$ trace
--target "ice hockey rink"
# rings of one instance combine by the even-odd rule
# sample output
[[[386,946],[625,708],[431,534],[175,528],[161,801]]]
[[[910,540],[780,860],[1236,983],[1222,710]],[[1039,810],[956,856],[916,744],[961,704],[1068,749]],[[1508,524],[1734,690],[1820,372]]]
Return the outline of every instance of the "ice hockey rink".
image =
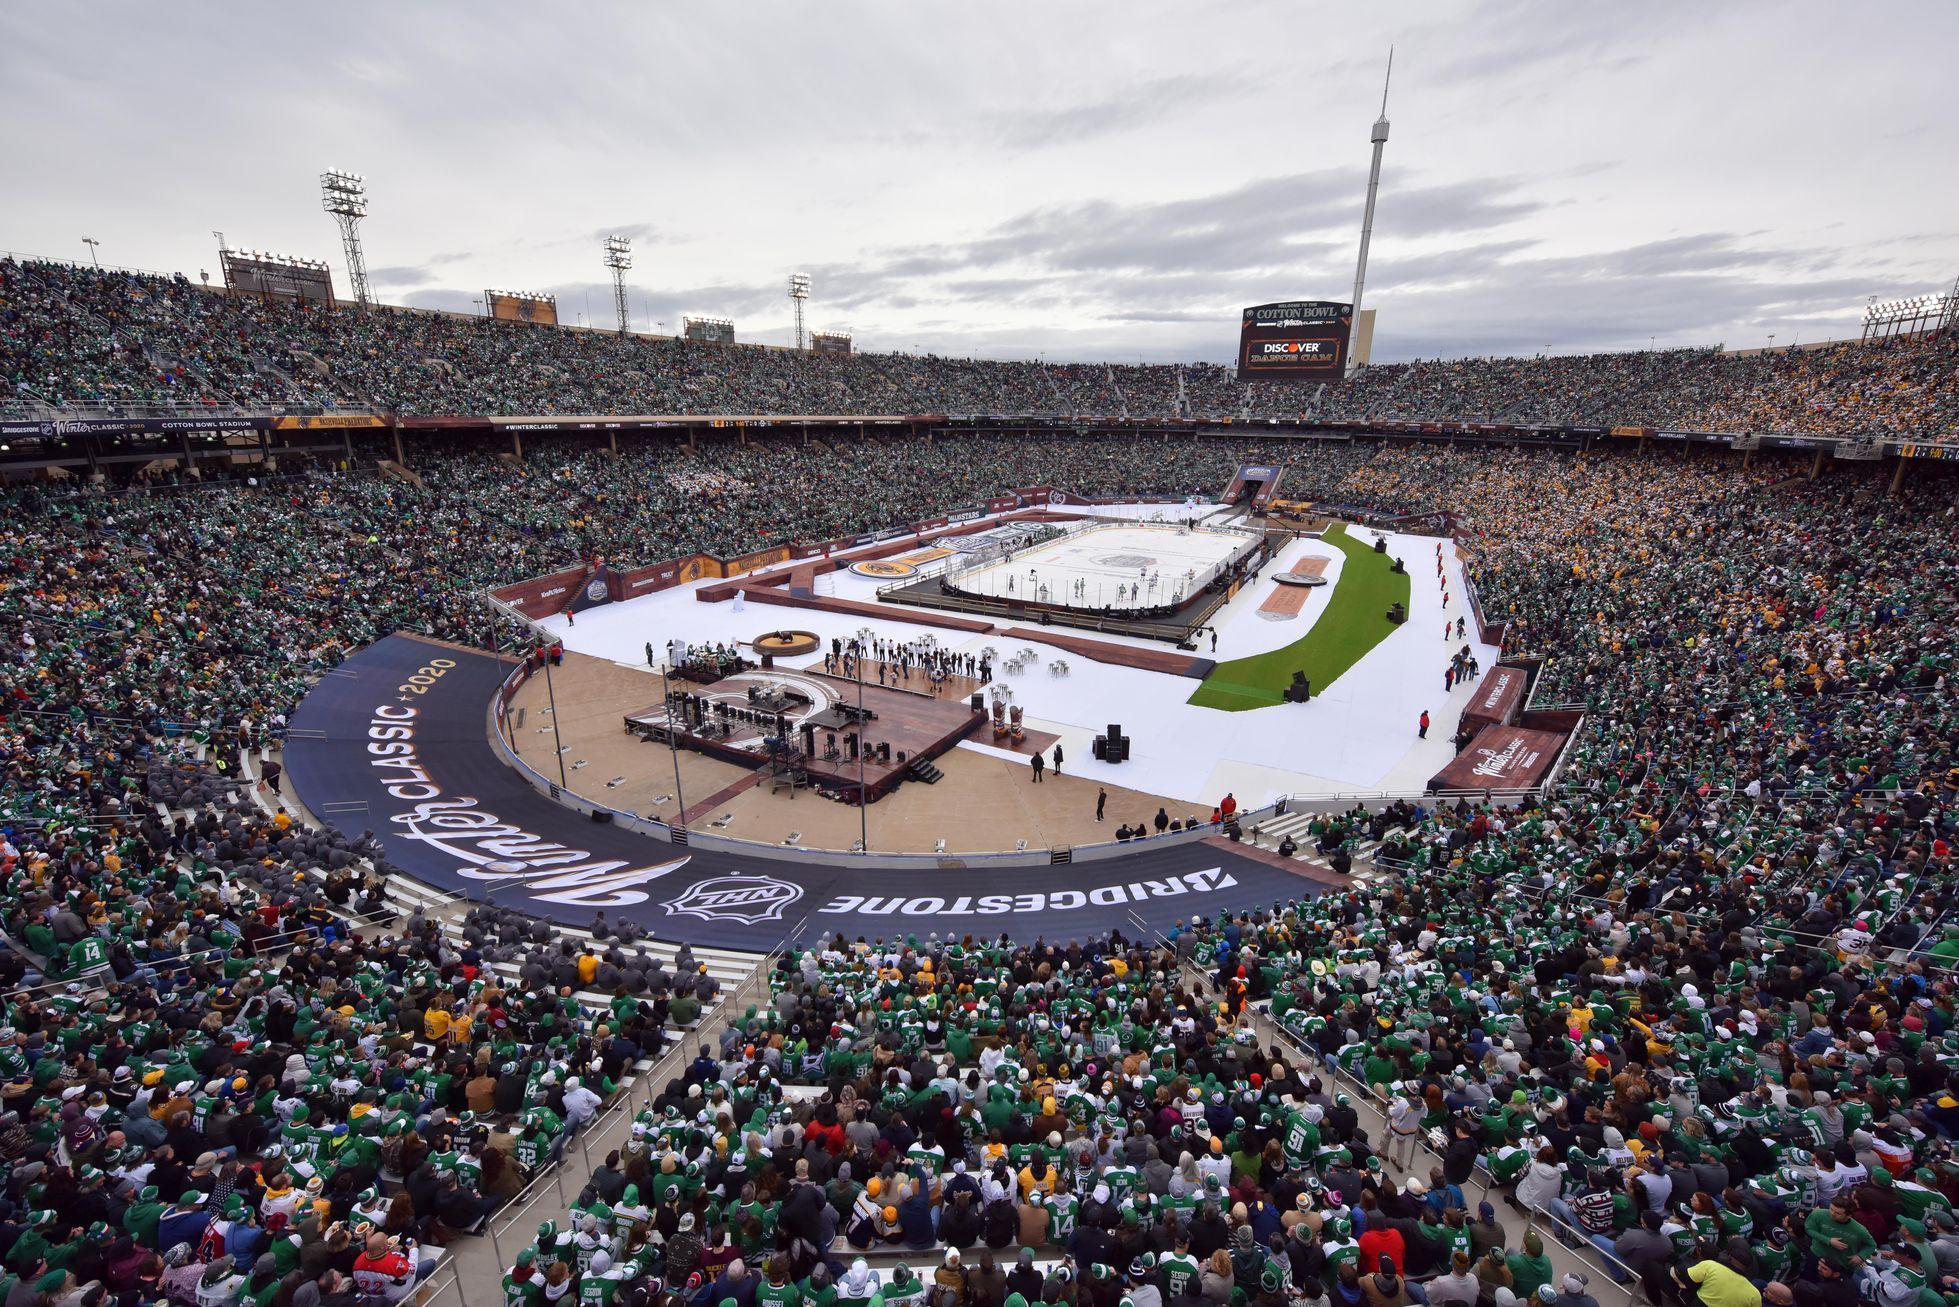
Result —
[[[1255,546],[1258,535],[1245,531],[1141,524],[1092,525],[1014,555],[1013,559],[961,569],[955,560],[944,576],[957,588],[969,594],[1086,608],[1115,610],[1178,603],[1201,588],[1235,556]]]
[[[1455,602],[1446,608],[1424,559],[1434,559],[1438,537],[1387,533],[1388,551],[1417,563],[1408,619],[1308,705],[1284,704],[1244,713],[1189,704],[1195,679],[1095,661],[1033,639],[935,628],[931,611],[881,603],[889,617],[695,599],[705,581],[587,610],[571,625],[560,615],[542,623],[571,649],[645,670],[647,644],[741,642],[778,627],[809,628],[825,642],[870,629],[883,638],[930,641],[945,649],[995,655],[996,678],[1032,728],[1057,735],[1067,750],[1070,772],[1188,801],[1206,810],[1227,791],[1249,805],[1287,794],[1355,797],[1416,791],[1456,755],[1449,738],[1474,693],[1468,684],[1442,685],[1450,652],[1465,642],[1440,638],[1445,622],[1463,614],[1463,564],[1452,541],[1443,539],[1445,573]],[[1212,616],[1216,648],[1206,635],[1198,652],[1218,661],[1264,652],[1296,640],[1319,619],[1339,583],[1344,557],[1338,548],[1311,537],[1285,544],[1272,564]],[[1110,554],[1146,556],[1163,575],[1224,560],[1246,536],[1200,529],[1186,535],[1142,521],[1118,519],[1088,536],[1049,542],[1047,568],[1107,586],[1135,573],[1142,564],[1097,562]],[[1329,584],[1310,592],[1298,616],[1275,622],[1259,610],[1278,587],[1274,573],[1324,558]],[[888,582],[838,571],[819,579],[817,594],[872,603]],[[1129,762],[1118,765],[1093,760],[1091,740],[1111,722],[1121,723],[1133,743]],[[1023,673],[1007,673],[998,661],[1027,647],[1037,654]],[[1473,629],[1467,642],[1486,669],[1500,660],[1498,648],[1478,642]],[[1163,649],[1171,646],[1135,636],[1096,633],[1098,641]],[[1015,558],[1008,568],[1044,567],[1039,549]],[[1426,739],[1417,737],[1417,719],[1426,710],[1434,720]],[[648,672],[648,702],[659,696],[660,678]],[[957,747],[992,752],[977,736]]]

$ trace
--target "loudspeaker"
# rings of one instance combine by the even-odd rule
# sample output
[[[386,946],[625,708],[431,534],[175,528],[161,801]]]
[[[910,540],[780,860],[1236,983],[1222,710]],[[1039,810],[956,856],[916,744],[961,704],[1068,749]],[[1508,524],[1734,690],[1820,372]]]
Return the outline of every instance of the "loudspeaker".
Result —
[[[1122,738],[1122,730],[1119,723],[1110,723],[1107,728],[1107,734],[1110,739],[1113,740]]]
[[[984,697],[982,693],[975,693],[970,696],[969,703],[972,712],[981,713],[985,712],[984,703]]]
[[[1106,737],[1097,735],[1092,742],[1092,757],[1097,760],[1106,760],[1106,751],[1107,741]]]
[[[591,814],[591,820],[597,824],[609,824],[613,819],[613,814],[609,810],[595,809]]]

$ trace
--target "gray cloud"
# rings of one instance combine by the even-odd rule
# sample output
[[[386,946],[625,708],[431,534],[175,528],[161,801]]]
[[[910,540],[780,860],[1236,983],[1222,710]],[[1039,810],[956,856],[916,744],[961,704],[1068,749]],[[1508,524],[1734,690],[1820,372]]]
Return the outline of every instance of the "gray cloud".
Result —
[[[1015,150],[1046,149],[1149,128],[1176,113],[1219,100],[1229,92],[1230,79],[1211,76],[1178,75],[1151,79],[1124,87],[1118,94],[1092,101],[1054,108],[1025,107],[981,118],[978,131]]]
[[[611,236],[621,236],[637,244],[650,244],[660,239],[660,233],[654,225],[649,223],[633,223],[600,228],[593,232],[590,239],[601,243]]]

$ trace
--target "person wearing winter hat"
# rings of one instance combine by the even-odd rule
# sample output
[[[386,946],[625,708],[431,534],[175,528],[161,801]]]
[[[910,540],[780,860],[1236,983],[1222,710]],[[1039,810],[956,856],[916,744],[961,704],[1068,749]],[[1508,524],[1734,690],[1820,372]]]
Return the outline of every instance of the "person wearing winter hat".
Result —
[[[1448,1270],[1430,1279],[1426,1287],[1429,1302],[1439,1307],[1474,1307],[1482,1286],[1471,1271],[1469,1252],[1459,1247],[1449,1258]]]
[[[868,1307],[878,1295],[880,1284],[878,1273],[870,1268],[864,1258],[858,1257],[853,1260],[837,1283],[837,1307]]]
[[[1566,1273],[1560,1278],[1558,1290],[1553,1300],[1557,1307],[1598,1307],[1598,1301],[1586,1291],[1587,1279],[1580,1273]]]
[[[1008,1302],[1016,1295],[1022,1298],[1023,1304],[1038,1301],[1044,1278],[1041,1271],[1035,1264],[1035,1252],[1032,1247],[1022,1246],[1018,1250],[1014,1267],[1007,1273]]]
[[[1521,1300],[1527,1300],[1534,1296],[1540,1288],[1551,1285],[1555,1272],[1544,1251],[1542,1238],[1535,1229],[1525,1231],[1520,1252],[1512,1253],[1505,1259],[1511,1278],[1511,1287]]]

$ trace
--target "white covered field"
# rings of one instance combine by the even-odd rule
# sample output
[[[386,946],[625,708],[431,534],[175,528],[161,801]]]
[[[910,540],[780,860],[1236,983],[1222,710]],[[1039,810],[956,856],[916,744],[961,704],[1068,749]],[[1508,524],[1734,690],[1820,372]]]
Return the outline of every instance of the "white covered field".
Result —
[[[823,640],[850,636],[866,625],[893,639],[933,636],[942,646],[963,652],[991,649],[1002,657],[1032,646],[1039,659],[1019,675],[999,673],[1030,727],[1058,735],[1066,749],[1068,772],[1179,799],[1207,812],[1228,790],[1247,805],[1286,793],[1332,795],[1415,790],[1454,756],[1449,740],[1474,690],[1459,683],[1445,694],[1441,678],[1456,642],[1441,639],[1443,623],[1463,613],[1463,568],[1452,543],[1442,541],[1452,603],[1445,610],[1435,576],[1435,538],[1388,534],[1388,550],[1408,562],[1413,581],[1409,619],[1331,686],[1317,687],[1314,702],[1233,713],[1188,704],[1198,680],[1102,663],[1038,641],[936,628],[916,619],[940,615],[890,604],[888,620],[802,608],[697,602],[698,583],[588,610],[570,627],[561,616],[544,623],[573,650],[644,669],[646,642],[660,649],[673,637],[695,642],[744,641],[781,626],[814,630]],[[1282,648],[1312,628],[1338,585],[1345,554],[1320,540],[1302,539],[1289,543],[1256,583],[1246,586],[1215,615],[1216,650],[1207,635],[1199,644],[1200,655],[1223,660]],[[1310,591],[1298,616],[1278,621],[1257,611],[1277,586],[1271,575],[1312,558],[1325,558],[1328,585]],[[819,578],[819,594],[872,603],[888,581],[838,571]],[[1091,739],[1113,721],[1133,740],[1129,763],[1099,763],[1091,757]],[[1114,530],[1181,547],[1239,537],[1164,534],[1126,523]],[[1163,642],[1056,628],[1056,634],[1164,650]],[[1469,640],[1485,670],[1497,662],[1496,648],[1477,644]],[[1417,717],[1426,709],[1434,719],[1426,740],[1416,738]],[[647,703],[659,698],[659,679],[649,672]],[[1120,518],[1124,508],[1097,505],[1095,514]],[[1049,674],[1056,658],[1069,664],[1067,677]],[[989,744],[969,742],[959,747],[996,754]],[[1126,507],[1132,519],[1161,509]]]
[[[1244,534],[1201,528],[1185,531],[1176,527],[1138,524],[1097,526],[1029,549],[1007,560],[957,574],[952,583],[968,593],[1089,608],[1118,610],[1180,602],[1190,593],[1193,581],[1200,586],[1251,539]]]

